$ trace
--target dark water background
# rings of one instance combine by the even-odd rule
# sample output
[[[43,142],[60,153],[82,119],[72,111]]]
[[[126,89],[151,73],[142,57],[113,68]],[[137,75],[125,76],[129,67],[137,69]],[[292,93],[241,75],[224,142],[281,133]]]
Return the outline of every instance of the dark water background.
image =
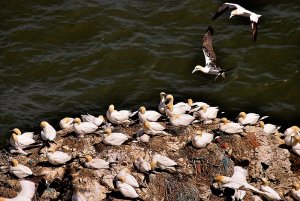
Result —
[[[212,105],[217,105],[226,113],[222,116],[235,117],[240,111],[253,112],[271,116],[266,122],[281,124],[285,128],[293,124],[299,125],[300,115],[300,81],[299,77],[300,35],[300,5],[298,0],[280,1],[234,1],[253,11],[262,15],[259,22],[257,43],[253,45],[250,29],[249,19],[238,17],[228,19],[229,13],[225,14],[215,21],[211,21],[211,17],[223,2],[219,1],[195,0],[148,1],[102,0],[94,1],[76,0],[72,1],[50,0],[36,1],[9,0],[0,2],[0,138],[3,144],[10,135],[9,130],[16,127],[26,130],[38,129],[40,121],[46,120],[57,126],[60,119],[66,116],[76,116],[87,112],[95,115],[102,114],[106,111],[109,104],[114,103],[117,108],[127,109],[144,105],[149,108],[156,108],[159,100],[159,92],[163,91],[174,94],[175,101],[184,101],[188,98],[205,101]],[[229,74],[229,79],[215,82],[213,77],[198,73],[190,74],[196,64],[204,65],[204,58],[201,48],[201,42],[204,32],[210,23],[215,29],[214,45],[219,64],[225,69],[235,67]]]

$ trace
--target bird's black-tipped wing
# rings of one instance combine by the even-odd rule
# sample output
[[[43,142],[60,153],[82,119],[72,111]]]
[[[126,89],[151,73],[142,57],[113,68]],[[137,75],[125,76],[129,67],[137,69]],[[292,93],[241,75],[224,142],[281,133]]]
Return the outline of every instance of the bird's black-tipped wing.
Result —
[[[212,46],[213,36],[214,30],[212,26],[210,25],[209,25],[203,38],[202,47],[202,48],[205,58],[206,65],[210,65],[212,66],[216,65],[216,56]]]
[[[256,23],[252,21],[251,22],[252,36],[253,36],[254,44],[256,42],[257,34],[257,23]]]
[[[228,10],[231,9],[235,9],[240,5],[229,3],[224,3],[223,5],[219,7],[218,12],[213,16],[212,20],[215,20],[216,19]]]

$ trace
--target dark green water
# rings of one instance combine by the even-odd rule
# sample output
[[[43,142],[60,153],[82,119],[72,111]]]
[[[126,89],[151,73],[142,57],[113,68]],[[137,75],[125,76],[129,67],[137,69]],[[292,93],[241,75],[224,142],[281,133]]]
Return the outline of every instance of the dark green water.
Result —
[[[40,121],[47,120],[56,126],[63,116],[73,116],[86,113],[103,114],[109,104],[114,103],[116,107],[126,109],[143,105],[155,109],[159,100],[159,92],[163,91],[173,94],[176,102],[190,98],[207,102],[212,105],[219,105],[225,116],[234,117],[241,111],[254,112],[271,116],[269,122],[284,125],[299,124],[300,114],[299,66],[300,46],[300,5],[298,0],[282,1],[253,1],[241,5],[263,16],[259,20],[257,42],[254,46],[251,37],[249,19],[237,17],[228,20],[229,12],[215,21],[210,20],[222,1],[177,0],[167,1],[127,1],[123,0],[109,1],[65,1],[57,0],[31,1],[11,0],[0,2],[0,17],[0,138],[4,139],[10,135],[9,130],[15,127],[27,130],[38,128]],[[215,82],[213,77],[191,72],[196,64],[204,65],[204,57],[200,46],[203,34],[209,23],[215,28],[214,45],[219,64],[225,69],[235,67],[229,74],[229,79]]]

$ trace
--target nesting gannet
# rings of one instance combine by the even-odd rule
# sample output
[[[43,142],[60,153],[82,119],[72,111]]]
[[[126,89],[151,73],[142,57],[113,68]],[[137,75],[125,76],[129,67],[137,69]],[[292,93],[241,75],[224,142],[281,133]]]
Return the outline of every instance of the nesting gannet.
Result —
[[[292,144],[292,148],[293,152],[297,154],[299,157],[300,155],[300,136],[298,135],[296,136],[291,136],[295,139],[294,140]]]
[[[68,130],[73,128],[73,124],[74,118],[66,117],[62,119],[61,119],[59,123],[59,125],[61,128],[62,129],[66,129]]]
[[[258,189],[251,185],[247,182],[246,178],[248,175],[248,171],[245,169],[239,166],[235,166],[233,175],[230,177],[224,176],[220,176],[220,175],[215,177],[214,181],[220,184],[221,184],[222,187],[225,187],[237,190],[241,187],[242,187],[246,190],[250,190],[255,192],[258,193],[262,193]]]
[[[80,193],[79,189],[75,188],[73,192],[72,196],[71,200],[72,198],[72,201],[86,201],[85,197]]]
[[[122,177],[116,178],[118,179],[116,183],[116,186],[118,189],[123,195],[124,196],[128,198],[138,198],[139,196],[135,190],[132,186],[124,182],[127,180],[125,178],[121,176]]]
[[[259,127],[263,128],[264,132],[268,134],[273,134],[277,132],[278,132],[278,131],[280,128],[280,126],[278,126],[271,124],[264,124],[264,123],[263,121],[259,121]]]
[[[128,118],[131,116],[131,112],[128,110],[121,110],[119,111],[115,110],[114,104],[113,106],[112,103],[109,107],[107,112],[106,115],[109,121],[114,124],[128,125],[132,123],[132,121]]]
[[[15,159],[13,159],[12,158],[11,163],[9,167],[9,172],[16,176],[16,177],[21,178],[22,178],[32,175],[32,172],[30,168],[24,165],[17,163],[19,162]]]
[[[134,163],[135,167],[141,172],[145,172],[143,173],[151,171],[151,167],[150,163],[145,160],[141,157],[140,157],[134,161]]]
[[[59,165],[64,164],[72,159],[71,158],[68,154],[67,154],[63,152],[60,151],[48,152],[48,149],[46,155],[49,162],[54,165]],[[51,150],[49,149],[49,151],[53,151]]]
[[[169,135],[164,131],[162,131],[166,128],[160,124],[156,122],[152,122],[144,121],[142,124],[142,126],[144,133],[151,135],[160,135],[158,134]]]
[[[262,15],[257,14],[246,9],[237,4],[228,3],[224,3],[223,5],[219,7],[218,12],[214,15],[213,20],[217,19],[217,18],[228,10],[232,10],[231,13],[230,18],[237,15],[250,18],[251,24],[252,34],[254,42],[256,41],[257,35],[257,25],[258,21],[261,16]]]
[[[207,74],[216,75],[215,81],[219,76],[226,78],[226,71],[228,71],[229,70],[224,70],[219,66],[217,64],[216,60],[216,56],[212,46],[213,37],[214,29],[209,25],[203,38],[202,47],[203,52],[205,57],[205,63],[206,63],[205,67],[201,66],[202,65],[197,65],[192,72],[193,73],[197,71],[202,71],[202,72]]]
[[[300,201],[300,184],[299,183],[295,183],[292,185],[291,194],[292,196],[295,200]]]
[[[85,167],[93,169],[108,169],[109,167],[109,162],[106,161],[102,159],[97,158],[93,158],[89,155],[86,155],[85,157],[87,161],[88,162],[83,163],[85,164]]]
[[[181,102],[174,104],[174,99],[173,95],[169,94],[165,97],[167,98],[165,99],[169,101],[168,105],[172,105],[173,107],[173,113],[176,114],[183,114],[190,111],[191,109],[191,105],[188,103]]]
[[[104,123],[104,117],[101,115],[97,117],[96,117],[92,115],[89,114],[85,115],[81,115],[83,123],[84,122],[90,122],[94,124],[98,127],[103,123]]]
[[[21,133],[20,129],[16,128],[15,127],[12,131],[18,135],[27,136],[25,137],[33,138],[34,132],[27,132]]]
[[[269,182],[264,178],[262,178],[263,185],[260,186],[260,190],[262,191],[262,194],[266,199],[271,200],[282,200],[279,194],[273,189],[269,186]]]
[[[12,198],[6,198],[0,197],[0,201],[31,201],[33,198],[35,194],[35,184],[33,182],[26,180],[20,180],[21,188],[21,190],[16,197]]]
[[[193,102],[193,101],[192,99],[188,99],[188,102],[190,106],[191,104],[191,108],[190,113],[196,112],[196,111],[200,110],[201,106],[206,105],[206,107],[210,107],[209,106],[207,103],[203,102]]]
[[[223,132],[230,134],[240,133],[244,131],[243,130],[244,126],[243,126],[238,123],[231,122],[226,118],[222,118],[219,124],[219,129]]]
[[[293,126],[288,128],[287,128],[284,133],[285,139],[284,137],[285,143],[286,145],[291,146],[292,146],[293,140],[294,142],[294,138],[291,136],[298,135],[300,132],[300,128],[297,126]]]
[[[211,124],[213,119],[215,119],[217,116],[219,110],[218,107],[209,107],[205,105],[202,105],[200,108],[200,110],[194,113],[196,116],[200,116],[202,120],[203,119],[204,120],[204,124]]]
[[[135,188],[138,188],[139,186],[138,182],[137,181],[134,176],[131,175],[130,173],[131,173],[129,169],[127,168],[125,168],[120,171],[119,172],[116,176],[118,179],[121,177],[123,178],[123,182],[124,182],[130,185]]]
[[[165,92],[161,92],[160,95],[160,100],[159,104],[158,109],[160,113],[165,114],[165,107],[166,97],[166,93]]]
[[[265,116],[261,118],[260,119],[260,115],[255,113],[250,113],[240,112],[237,119],[238,119],[238,123],[240,123],[242,125],[252,125],[256,124],[259,120],[262,120],[268,117],[266,116]]]
[[[41,138],[46,141],[46,140],[49,141],[54,141],[55,137],[56,139],[56,134],[57,134],[55,129],[47,122],[46,121],[42,121],[40,124],[40,126],[42,129],[41,134]]]
[[[188,114],[179,114],[173,113],[173,106],[172,104],[168,104],[166,107],[166,113],[169,117],[169,121],[172,126],[187,126],[192,123],[195,119],[195,117]]]
[[[36,141],[29,136],[28,138],[28,135],[18,135],[14,133],[13,133],[10,139],[10,143],[14,148],[19,149],[23,149],[29,146],[30,145],[36,143],[34,142]]]
[[[155,167],[159,167],[161,169],[174,169],[174,166],[177,166],[177,163],[173,160],[167,157],[160,154],[155,154],[152,159],[151,163],[150,163],[152,171]]]
[[[197,130],[196,135],[193,136],[192,141],[192,145],[196,148],[203,148],[210,143],[213,139],[214,135],[210,133],[199,131],[198,132]]]
[[[104,136],[103,143],[109,145],[118,146],[124,143],[124,142],[130,138],[129,136],[122,133],[112,133],[111,129],[110,128],[106,128],[105,131],[106,135],[105,133]]]
[[[82,137],[80,138],[84,137],[85,134],[89,134],[95,132],[98,128],[94,123],[90,122],[81,122],[80,118],[75,118],[73,124],[74,122],[74,131],[77,135],[77,137]]]
[[[161,114],[153,110],[145,110],[147,109],[143,106],[142,105],[139,109],[138,116],[141,123],[143,123],[146,119],[146,121],[155,122],[161,117]]]

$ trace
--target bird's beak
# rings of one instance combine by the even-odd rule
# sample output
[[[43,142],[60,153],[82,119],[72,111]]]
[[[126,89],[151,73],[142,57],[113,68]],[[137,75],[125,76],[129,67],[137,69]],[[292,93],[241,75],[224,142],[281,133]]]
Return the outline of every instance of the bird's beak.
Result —
[[[229,19],[233,17],[233,15],[230,15]]]
[[[197,71],[199,69],[193,68],[195,69],[191,72],[193,73]]]

